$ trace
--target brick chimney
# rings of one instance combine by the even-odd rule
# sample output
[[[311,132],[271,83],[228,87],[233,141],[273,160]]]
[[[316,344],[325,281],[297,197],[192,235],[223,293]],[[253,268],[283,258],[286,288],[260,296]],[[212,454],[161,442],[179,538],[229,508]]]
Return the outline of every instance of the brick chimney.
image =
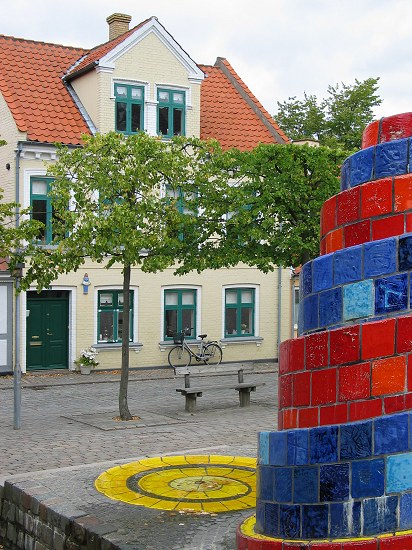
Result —
[[[129,24],[132,18],[130,15],[119,13],[115,13],[106,18],[106,20],[109,26],[109,40],[112,40],[116,38],[120,35],[128,31],[129,29]]]

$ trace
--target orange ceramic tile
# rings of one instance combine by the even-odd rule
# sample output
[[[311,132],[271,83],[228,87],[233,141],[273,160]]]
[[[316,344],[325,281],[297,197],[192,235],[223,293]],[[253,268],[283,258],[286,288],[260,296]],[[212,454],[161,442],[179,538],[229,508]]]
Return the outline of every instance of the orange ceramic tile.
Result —
[[[338,228],[330,233],[326,236],[326,253],[329,253],[334,252],[343,248],[343,232],[342,228]]]
[[[337,197],[333,196],[324,202],[321,211],[321,234],[324,235],[335,228],[337,223],[336,215],[337,205]]]
[[[404,356],[397,356],[379,360],[372,362],[372,395],[375,396],[385,395],[403,392],[405,390],[406,370],[406,361]]]
[[[298,409],[294,408],[295,409],[285,409],[283,412],[283,429],[292,429],[297,427],[298,425],[297,421],[298,413]],[[277,428],[280,429],[280,427]]]
[[[396,177],[394,183],[394,211],[400,212],[407,210],[412,209],[412,174],[407,174],[405,175]]]
[[[381,179],[375,182],[368,183],[363,185],[361,191],[361,216],[363,219],[390,213],[392,210],[392,178],[384,178],[386,179]]]

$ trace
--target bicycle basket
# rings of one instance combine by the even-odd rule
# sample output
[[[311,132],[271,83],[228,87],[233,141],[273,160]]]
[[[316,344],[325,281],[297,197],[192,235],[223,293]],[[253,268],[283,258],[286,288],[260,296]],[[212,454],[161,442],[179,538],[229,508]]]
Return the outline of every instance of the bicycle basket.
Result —
[[[182,344],[184,339],[184,333],[182,332],[177,332],[173,334],[173,339],[175,344]]]

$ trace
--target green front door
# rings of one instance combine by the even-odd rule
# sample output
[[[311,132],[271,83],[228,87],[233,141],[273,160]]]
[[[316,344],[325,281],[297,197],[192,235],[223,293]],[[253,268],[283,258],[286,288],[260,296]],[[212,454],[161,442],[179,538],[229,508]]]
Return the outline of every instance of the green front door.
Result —
[[[27,370],[68,369],[68,293],[64,291],[43,291],[40,295],[32,292],[27,293],[27,308],[28,312],[27,323]]]

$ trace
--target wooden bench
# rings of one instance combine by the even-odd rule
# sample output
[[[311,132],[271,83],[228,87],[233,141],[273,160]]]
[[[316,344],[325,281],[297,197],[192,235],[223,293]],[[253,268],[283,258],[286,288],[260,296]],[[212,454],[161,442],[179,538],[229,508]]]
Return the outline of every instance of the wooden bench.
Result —
[[[227,389],[233,389],[238,392],[240,407],[246,407],[250,406],[250,393],[256,391],[256,387],[265,385],[265,383],[249,382],[244,382],[244,372],[242,368],[237,371],[237,382],[232,381],[231,383],[191,387],[191,378],[197,377],[196,375],[191,373],[185,369],[186,370],[178,374],[184,374],[184,388],[178,388],[175,390],[185,397],[185,411],[190,412],[194,412],[196,408],[196,401],[198,397],[202,397],[204,391],[208,391],[212,392]],[[208,378],[217,374],[222,375],[233,374],[233,370],[230,374],[226,372],[221,368],[208,372],[205,369],[206,377]]]

